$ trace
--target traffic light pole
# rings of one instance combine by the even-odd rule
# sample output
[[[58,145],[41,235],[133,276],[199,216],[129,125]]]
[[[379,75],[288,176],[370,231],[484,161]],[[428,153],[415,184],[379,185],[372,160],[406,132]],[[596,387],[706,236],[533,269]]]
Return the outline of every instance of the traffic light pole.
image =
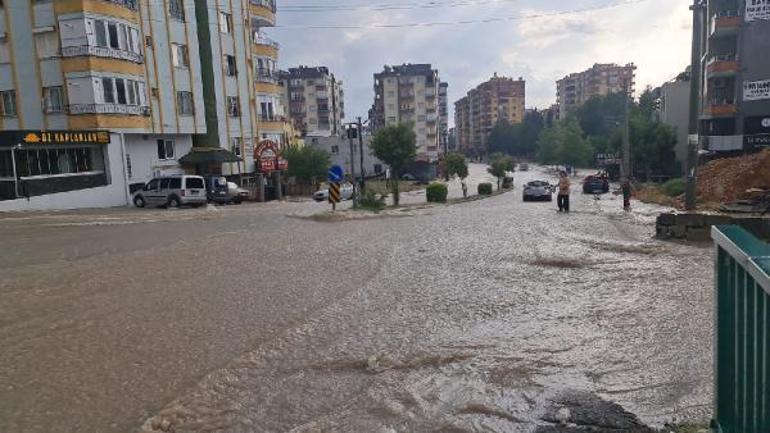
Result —
[[[362,194],[365,187],[365,176],[364,163],[363,140],[363,132],[361,116],[357,118],[358,122],[357,124],[358,128],[358,134],[360,158],[360,164],[359,166],[361,178],[360,185],[360,190]]]

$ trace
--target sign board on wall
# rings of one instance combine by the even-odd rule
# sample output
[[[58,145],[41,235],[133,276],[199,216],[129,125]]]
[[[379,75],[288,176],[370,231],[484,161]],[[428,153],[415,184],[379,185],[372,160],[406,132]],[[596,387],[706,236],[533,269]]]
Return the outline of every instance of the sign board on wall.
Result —
[[[753,81],[748,81],[744,82],[744,86],[743,101],[750,101],[763,100],[770,99],[770,78],[769,80]]]
[[[757,20],[770,20],[770,0],[746,0],[746,8],[745,21],[749,22]]]

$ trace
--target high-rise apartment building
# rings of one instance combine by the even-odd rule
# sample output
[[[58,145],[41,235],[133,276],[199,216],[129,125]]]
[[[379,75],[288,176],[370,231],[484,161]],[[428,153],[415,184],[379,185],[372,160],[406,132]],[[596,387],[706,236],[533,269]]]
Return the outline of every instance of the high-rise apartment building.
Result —
[[[636,67],[632,62],[624,66],[613,64],[597,64],[585,71],[568,75],[557,82],[557,96],[560,118],[567,115],[570,110],[584,103],[594,96],[605,96],[611,93],[623,93],[634,94],[635,78]]]
[[[738,152],[770,147],[770,63],[768,59],[768,42],[770,38],[770,4],[765,1],[707,0],[698,9],[703,30],[700,40],[704,55],[701,67],[701,135],[707,137],[703,144],[714,152]]]
[[[256,78],[260,58],[276,60],[277,45],[265,42],[260,30],[275,22],[275,3],[271,0],[252,0],[228,3],[211,0],[76,0],[68,1],[0,1],[0,209],[40,209],[122,205],[131,202],[130,192],[154,176],[194,172],[202,167],[209,171],[227,174],[254,171],[255,163],[247,154],[257,140],[264,138],[282,140],[282,124],[273,131],[260,121],[262,99],[274,102],[280,115],[280,92],[277,85],[264,89]],[[194,164],[184,167],[179,160],[194,153]],[[233,159],[230,149],[244,159],[240,162],[225,162]]]
[[[449,127],[448,120],[448,83],[442,81],[439,85],[439,94],[438,98],[439,108],[439,140],[440,150],[444,152],[448,150]]]
[[[386,66],[383,71],[374,75],[375,100],[370,113],[370,120],[374,131],[385,126],[399,124],[411,124],[416,136],[418,159],[430,162],[437,161],[440,151],[440,128],[441,122],[439,104],[440,81],[438,71],[433,69],[430,64],[405,64],[400,66]]]
[[[342,82],[329,72],[328,67],[313,67],[301,66],[296,68],[292,68],[280,74],[280,85],[282,86],[284,106],[288,111],[288,116],[295,128],[303,136],[327,136],[340,135],[342,131],[342,122],[344,118],[344,92],[342,86]]]
[[[502,120],[512,124],[520,123],[524,120],[526,84],[522,78],[516,80],[495,74],[492,78],[469,91],[467,95],[455,103],[455,126],[457,130],[458,145],[461,151],[472,156],[478,156],[485,153],[488,136],[495,124]]]

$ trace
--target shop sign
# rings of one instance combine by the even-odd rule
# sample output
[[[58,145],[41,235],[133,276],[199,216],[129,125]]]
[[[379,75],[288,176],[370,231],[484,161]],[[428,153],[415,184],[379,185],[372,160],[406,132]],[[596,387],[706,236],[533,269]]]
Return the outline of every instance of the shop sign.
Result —
[[[14,144],[47,145],[93,144],[110,144],[110,134],[106,131],[28,131],[8,131],[0,133],[0,140]]]
[[[276,143],[270,140],[262,140],[254,150],[254,159],[262,172],[270,172],[276,170],[288,170],[288,161],[281,157]]]
[[[763,100],[770,99],[770,79],[767,80],[756,81],[748,82],[750,81],[744,82],[744,95],[743,97],[744,101],[748,101]]]
[[[746,0],[746,8],[745,21],[749,22],[757,20],[770,20],[770,0]]]
[[[770,114],[763,116],[756,116],[746,117],[744,121],[744,145],[750,148],[763,147],[770,146]]]

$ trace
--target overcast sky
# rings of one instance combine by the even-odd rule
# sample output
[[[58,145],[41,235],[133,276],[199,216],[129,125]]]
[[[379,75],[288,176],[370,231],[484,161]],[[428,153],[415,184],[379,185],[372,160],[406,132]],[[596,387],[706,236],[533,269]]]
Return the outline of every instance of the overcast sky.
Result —
[[[526,107],[546,108],[555,102],[555,81],[565,75],[586,69],[595,63],[637,63],[637,90],[647,85],[657,86],[674,77],[688,65],[690,54],[691,18],[687,0],[278,0],[278,28],[268,29],[268,34],[281,44],[279,67],[286,68],[301,65],[327,65],[335,75],[344,81],[347,120],[366,115],[373,101],[373,73],[381,71],[384,64],[431,63],[439,72],[441,79],[449,83],[450,119],[453,114],[453,103],[470,89],[497,73],[504,76],[523,77],[527,83]],[[439,22],[453,24],[391,28],[381,28],[376,26]],[[362,26],[366,28],[313,29],[308,26]],[[490,20],[494,21],[464,24],[457,22]]]

